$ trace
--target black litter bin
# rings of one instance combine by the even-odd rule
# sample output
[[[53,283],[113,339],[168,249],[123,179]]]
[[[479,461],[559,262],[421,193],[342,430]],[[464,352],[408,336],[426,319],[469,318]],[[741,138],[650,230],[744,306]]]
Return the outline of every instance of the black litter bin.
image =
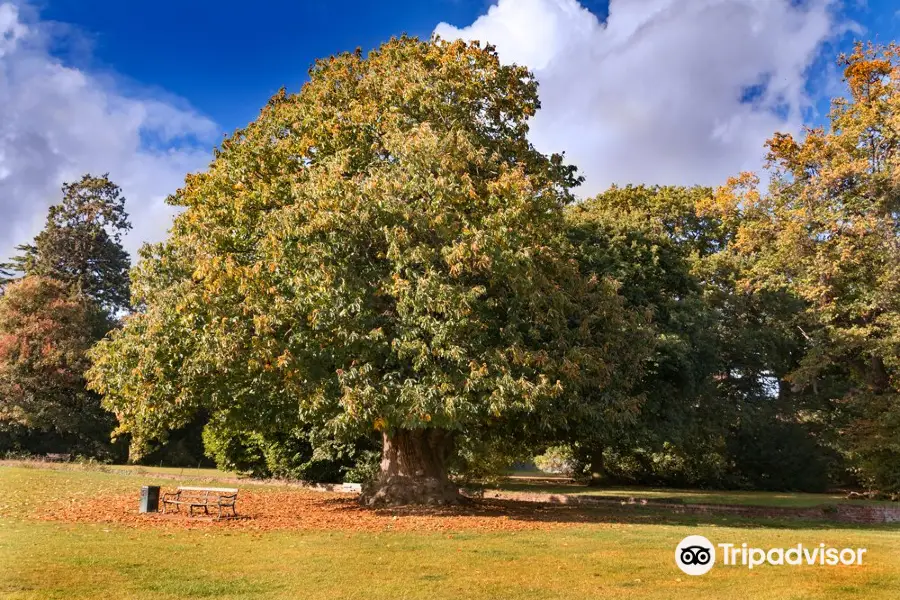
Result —
[[[157,512],[159,506],[160,486],[144,486],[141,488],[140,513]]]

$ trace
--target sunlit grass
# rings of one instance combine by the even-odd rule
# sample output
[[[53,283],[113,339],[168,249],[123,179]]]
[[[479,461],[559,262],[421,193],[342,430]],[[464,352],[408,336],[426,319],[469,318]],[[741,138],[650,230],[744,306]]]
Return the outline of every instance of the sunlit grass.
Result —
[[[93,598],[242,598],[457,599],[634,598],[665,599],[725,598],[739,594],[749,599],[895,599],[900,586],[900,528],[882,527],[853,529],[813,523],[761,523],[684,516],[647,523],[589,524],[568,529],[506,533],[360,533],[320,530],[255,533],[242,530],[141,530],[103,524],[65,524],[33,521],[29,515],[46,501],[133,490],[142,484],[172,482],[106,472],[0,468],[0,597],[12,599]],[[718,566],[708,575],[694,579],[682,574],[673,563],[673,549],[681,537],[698,532],[712,539],[767,547],[817,543],[868,548],[866,563],[861,567],[765,567],[754,570]]]
[[[238,474],[226,472],[215,468],[195,467],[171,467],[136,465],[118,465],[93,462],[82,463],[78,462],[68,462],[56,463],[31,460],[0,460],[0,466],[9,466],[27,468],[78,471],[88,471],[113,472],[125,475],[154,475],[179,476],[201,478],[237,478]]]

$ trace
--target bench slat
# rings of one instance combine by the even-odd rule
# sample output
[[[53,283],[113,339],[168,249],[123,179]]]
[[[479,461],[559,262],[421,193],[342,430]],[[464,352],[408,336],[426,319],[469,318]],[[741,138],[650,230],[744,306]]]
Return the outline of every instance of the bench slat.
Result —
[[[193,487],[178,487],[177,490],[182,491],[209,492],[236,494],[239,490],[235,488],[215,488]]]
[[[218,505],[227,506],[234,505],[234,501],[228,502],[207,502],[184,500],[166,500],[165,504],[179,504],[183,505],[204,506],[212,506],[214,507]]]

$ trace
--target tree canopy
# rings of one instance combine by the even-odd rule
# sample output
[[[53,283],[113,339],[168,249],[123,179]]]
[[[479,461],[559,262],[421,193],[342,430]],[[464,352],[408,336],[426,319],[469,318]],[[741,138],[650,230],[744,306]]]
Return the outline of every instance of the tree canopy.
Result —
[[[768,190],[761,190],[756,176],[747,173],[730,181],[717,196],[713,210],[739,224],[735,250],[754,260],[743,281],[753,290],[784,290],[803,301],[805,322],[796,324],[810,346],[799,365],[789,376],[796,387],[832,397],[849,413],[844,432],[851,452],[870,484],[892,489],[900,486],[900,298],[900,154],[897,120],[900,113],[900,48],[894,45],[884,47],[857,45],[854,52],[841,58],[849,95],[833,100],[829,126],[807,130],[801,141],[788,134],[776,134],[768,143],[771,180]],[[834,387],[830,382],[838,371],[851,385]]]
[[[604,451],[631,452],[638,448],[659,449],[664,442],[682,443],[696,436],[690,426],[697,421],[696,407],[718,366],[713,317],[703,299],[701,282],[693,270],[694,262],[716,250],[715,228],[697,215],[696,205],[710,191],[702,188],[628,186],[624,188],[615,187],[595,197],[572,206],[568,209],[569,233],[584,273],[615,279],[629,308],[645,313],[654,337],[653,351],[646,362],[629,374],[630,380],[618,388],[631,397],[635,410],[627,425],[603,419],[581,423],[570,432],[570,439],[580,458],[589,464],[593,483],[602,483],[611,466],[603,460]]]
[[[653,351],[626,388],[632,398],[640,398],[639,409],[627,423],[571,420],[567,435],[576,457],[588,467],[592,483],[633,482],[657,484],[821,488],[827,477],[819,468],[824,451],[812,441],[809,415],[801,416],[806,398],[791,394],[782,383],[783,376],[794,368],[804,346],[800,333],[791,328],[799,303],[785,294],[766,291],[751,293],[737,284],[748,260],[730,251],[737,231],[735,223],[705,210],[713,195],[712,188],[665,186],[616,186],[568,209],[569,232],[583,270],[616,279],[629,307],[647,313],[654,338]],[[805,445],[810,448],[795,452],[796,460],[785,461],[784,449]],[[755,445],[754,453],[741,450],[751,439]]]
[[[0,299],[0,430],[5,431],[19,427],[29,430],[73,439],[74,449],[96,454],[111,428],[111,416],[100,408],[99,396],[85,389],[84,373],[89,365],[87,351],[105,332],[105,318],[89,305],[72,297],[67,287],[59,281],[31,275],[9,285]]]
[[[0,374],[0,450],[35,451],[65,451],[110,457],[109,436],[115,421],[111,414],[101,408],[98,394],[86,390],[84,374],[90,364],[86,350],[116,325],[118,313],[128,307],[130,258],[121,244],[121,237],[130,227],[119,188],[105,176],[84,175],[79,181],[63,184],[61,203],[50,206],[44,229],[30,243],[19,246],[20,255],[0,265],[0,284],[4,285],[0,308]]]
[[[0,276],[10,277],[12,271],[52,278],[62,282],[76,293],[87,297],[110,312],[128,308],[130,258],[122,246],[122,235],[132,228],[124,208],[125,200],[119,187],[105,175],[99,177],[86,174],[79,181],[63,184],[62,189],[62,202],[50,207],[44,229],[37,235],[32,243],[19,246],[21,254],[5,265],[0,265]]]
[[[166,242],[143,247],[129,287],[119,235],[129,228],[120,192],[108,179],[88,177],[64,188],[64,203],[52,209],[46,228],[12,265],[0,265],[0,278],[16,270],[35,276],[109,317],[135,307],[118,328],[92,349],[88,383],[120,421],[116,434],[130,437],[133,460],[149,453],[176,428],[203,432],[207,453],[221,464],[260,474],[339,478],[350,469],[363,472],[380,446],[382,470],[363,498],[369,503],[455,502],[458,498],[447,469],[481,472],[543,447],[585,463],[596,480],[781,489],[820,489],[834,481],[900,489],[900,350],[897,116],[900,112],[900,48],[861,46],[843,60],[849,94],[834,101],[829,126],[770,139],[766,186],[756,174],[742,174],[721,188],[626,185],[580,202],[572,195],[581,178],[561,155],[544,156],[528,142],[528,121],[540,108],[534,76],[522,67],[502,64],[491,46],[401,37],[364,56],[359,50],[318,61],[298,94],[276,93],[253,123],[224,140],[206,171],[190,175],[168,201],[181,209]]]
[[[207,171],[190,177],[170,202],[184,207],[166,244],[145,249],[135,275],[135,304],[145,308],[94,350],[91,382],[133,437],[135,451],[202,406],[222,421],[264,431],[315,421],[339,438],[377,430],[385,438],[381,478],[366,498],[374,502],[455,500],[456,492],[446,481],[446,463],[459,436],[476,436],[516,419],[547,429],[565,418],[565,410],[584,401],[615,415],[616,394],[584,393],[614,386],[618,370],[640,362],[644,351],[631,314],[609,279],[582,276],[565,235],[563,211],[579,178],[560,156],[542,156],[527,140],[527,121],[539,107],[535,79],[522,67],[502,65],[490,46],[401,37],[368,54],[350,53],[317,62],[300,93],[275,95],[254,123],[225,140]]]

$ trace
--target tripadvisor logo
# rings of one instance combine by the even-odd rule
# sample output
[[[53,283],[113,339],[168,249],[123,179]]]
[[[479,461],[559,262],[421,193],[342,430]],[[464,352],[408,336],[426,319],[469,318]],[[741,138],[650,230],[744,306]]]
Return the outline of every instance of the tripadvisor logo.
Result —
[[[702,575],[708,572],[714,566],[716,558],[716,553],[714,545],[704,536],[696,535],[692,535],[683,539],[676,548],[675,557],[676,563],[682,571],[689,575]]]
[[[811,547],[800,544],[787,548],[774,548],[766,549],[748,546],[748,544],[720,543],[715,545],[704,536],[692,535],[683,539],[677,546],[675,552],[675,562],[682,571],[689,575],[702,575],[710,571],[716,562],[718,548],[722,566],[745,566],[749,569],[766,564],[778,566],[791,566],[808,565],[813,566],[862,565],[866,548],[835,548],[822,543]]]

